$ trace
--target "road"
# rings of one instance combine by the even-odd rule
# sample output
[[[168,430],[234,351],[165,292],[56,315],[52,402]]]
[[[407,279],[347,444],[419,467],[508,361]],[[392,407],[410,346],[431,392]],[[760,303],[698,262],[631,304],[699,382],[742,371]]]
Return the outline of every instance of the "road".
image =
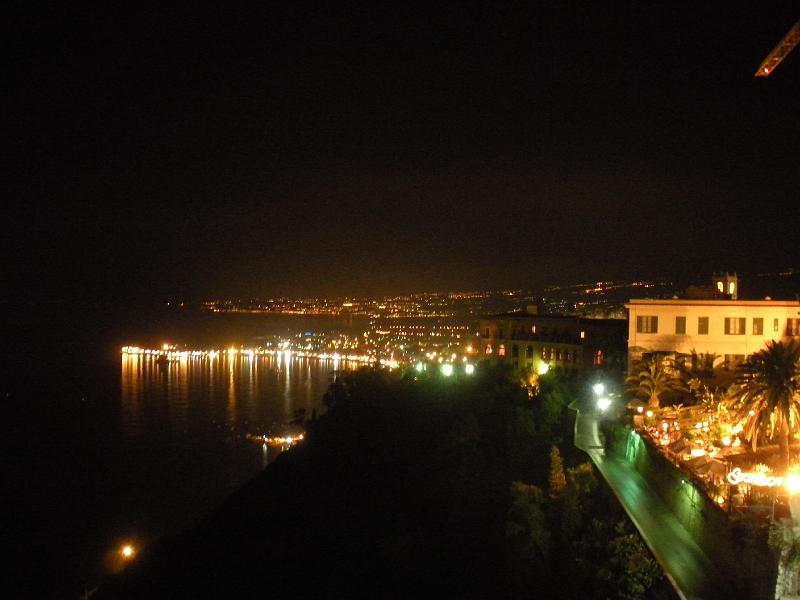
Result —
[[[605,454],[599,434],[597,416],[591,412],[578,410],[575,425],[575,445],[588,454],[624,508],[681,598],[694,599],[734,598],[736,593],[729,589],[724,578],[682,525],[640,474],[627,461]]]

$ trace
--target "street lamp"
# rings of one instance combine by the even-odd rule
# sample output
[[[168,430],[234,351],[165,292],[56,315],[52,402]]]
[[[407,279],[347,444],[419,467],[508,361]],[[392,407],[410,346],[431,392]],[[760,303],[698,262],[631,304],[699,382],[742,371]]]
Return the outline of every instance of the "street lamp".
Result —
[[[544,362],[540,362],[537,368],[537,373],[540,375],[544,375],[549,371],[549,367],[548,363]]]
[[[611,400],[607,397],[599,397],[596,403],[601,412],[605,412],[609,407],[611,403]]]
[[[602,396],[605,390],[605,386],[602,382],[598,382],[593,385],[592,388],[594,392],[597,396]]]

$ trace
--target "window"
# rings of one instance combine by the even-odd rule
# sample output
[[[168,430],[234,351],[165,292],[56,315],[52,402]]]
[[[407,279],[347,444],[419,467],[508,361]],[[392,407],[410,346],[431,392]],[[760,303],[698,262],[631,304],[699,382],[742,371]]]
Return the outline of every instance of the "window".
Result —
[[[796,318],[787,318],[786,336],[800,336],[800,319]]]
[[[601,350],[598,350],[595,354],[593,359],[593,363],[596,367],[603,364],[603,354]]]
[[[675,335],[686,335],[686,316],[678,316],[675,320]]]
[[[531,327],[531,332],[532,334],[536,334],[537,330],[536,324]]]
[[[580,334],[580,339],[586,339],[586,333],[585,331],[581,331]]]
[[[533,356],[533,347],[530,345],[528,345],[526,351],[526,358],[532,358]]]
[[[485,347],[485,354],[487,355],[492,354],[493,351],[492,348],[491,344],[487,344]]]
[[[724,335],[745,335],[745,326],[746,318],[736,318],[726,317],[724,321]]]
[[[779,319],[777,318],[776,317],[773,321],[773,332],[778,332],[779,330]]]
[[[698,335],[707,335],[709,331],[709,317],[698,317]]]
[[[752,329],[752,335],[763,335],[763,318],[753,318]]]
[[[501,357],[505,356],[505,345],[501,344],[500,344],[498,348],[498,356],[502,356]]]
[[[636,322],[637,330],[636,328],[637,333],[658,333],[658,316],[637,316],[637,324]]]

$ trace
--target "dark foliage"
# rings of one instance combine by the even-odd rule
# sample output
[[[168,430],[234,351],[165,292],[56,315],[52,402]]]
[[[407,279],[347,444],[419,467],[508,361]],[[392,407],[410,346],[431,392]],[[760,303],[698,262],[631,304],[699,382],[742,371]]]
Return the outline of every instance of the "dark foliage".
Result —
[[[394,374],[371,368],[339,376],[325,396],[327,413],[308,423],[307,441],[287,452],[194,530],[154,546],[132,567],[103,586],[96,598],[295,596],[322,598],[431,596],[436,597],[564,597],[564,591],[592,598],[592,571],[566,585],[559,581],[577,565],[576,547],[589,529],[597,488],[590,466],[566,469],[566,486],[555,500],[541,492],[548,480],[550,450],[554,434],[566,429],[560,418],[536,423],[545,414],[564,416],[565,403],[558,400],[549,408],[536,404],[505,369],[484,367],[471,378],[417,378],[411,373]]]

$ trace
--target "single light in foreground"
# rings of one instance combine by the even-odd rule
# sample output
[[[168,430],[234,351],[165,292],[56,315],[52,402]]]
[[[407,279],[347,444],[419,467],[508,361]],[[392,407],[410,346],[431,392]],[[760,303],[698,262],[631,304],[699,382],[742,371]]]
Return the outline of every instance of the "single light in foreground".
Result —
[[[135,553],[133,546],[129,544],[126,544],[120,549],[120,553],[125,559],[129,559],[133,557]]]
[[[543,362],[538,365],[537,370],[537,371],[539,375],[545,375],[549,370],[549,366],[547,363]]]
[[[443,375],[448,377],[452,375],[453,373],[453,365],[449,363],[448,363],[441,365],[441,371]]]
[[[597,407],[603,412],[607,410],[611,403],[610,399],[606,397],[602,397],[597,400]]]
[[[465,366],[465,370],[466,374],[470,375],[474,373],[475,369],[474,365],[470,364],[466,364]]]
[[[597,395],[601,397],[605,390],[605,387],[603,383],[597,383],[592,386],[593,392]]]

